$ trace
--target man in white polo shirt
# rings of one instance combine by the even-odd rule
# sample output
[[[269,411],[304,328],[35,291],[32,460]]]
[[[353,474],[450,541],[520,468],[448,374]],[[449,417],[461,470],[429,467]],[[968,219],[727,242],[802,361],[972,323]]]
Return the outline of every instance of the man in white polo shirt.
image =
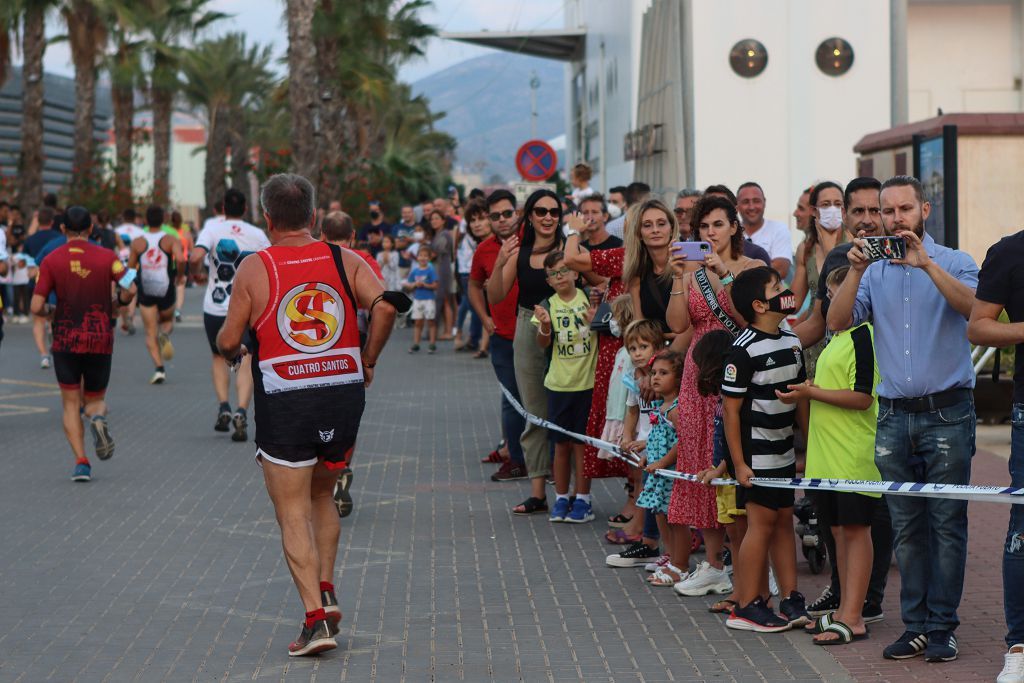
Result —
[[[793,258],[792,240],[786,223],[764,219],[766,202],[763,190],[757,182],[747,181],[740,186],[737,195],[737,208],[742,218],[744,233],[752,242],[766,250],[771,258],[771,265],[783,278],[787,277],[791,267]]]

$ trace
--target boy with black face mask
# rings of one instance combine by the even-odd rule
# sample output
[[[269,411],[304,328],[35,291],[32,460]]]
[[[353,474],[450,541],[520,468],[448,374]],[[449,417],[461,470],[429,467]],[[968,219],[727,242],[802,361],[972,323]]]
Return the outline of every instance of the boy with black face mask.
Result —
[[[796,591],[795,543],[792,522],[794,491],[752,485],[751,477],[792,478],[796,472],[793,439],[794,423],[798,420],[805,434],[808,420],[808,402],[778,395],[807,380],[800,341],[793,333],[779,329],[783,320],[797,309],[794,295],[774,269],[765,267],[746,270],[736,277],[731,293],[734,309],[750,324],[736,339],[725,360],[722,389],[725,432],[731,458],[724,462],[739,483],[736,506],[746,508],[749,526],[734,566],[735,607],[726,623],[729,628],[762,632],[782,631],[808,622],[804,596]],[[767,604],[767,562],[770,554],[783,598],[780,605],[781,617]]]

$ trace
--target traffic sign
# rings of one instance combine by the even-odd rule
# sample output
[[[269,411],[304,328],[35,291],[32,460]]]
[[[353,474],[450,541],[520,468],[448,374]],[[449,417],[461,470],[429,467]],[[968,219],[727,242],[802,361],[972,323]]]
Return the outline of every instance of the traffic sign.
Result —
[[[535,182],[547,180],[557,171],[557,154],[551,146],[542,140],[531,140],[521,145],[516,154],[516,168],[524,180]]]

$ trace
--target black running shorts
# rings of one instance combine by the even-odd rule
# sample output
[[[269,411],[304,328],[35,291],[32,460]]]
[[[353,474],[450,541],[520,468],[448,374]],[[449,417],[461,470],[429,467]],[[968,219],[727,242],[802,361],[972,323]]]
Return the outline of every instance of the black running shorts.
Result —
[[[176,289],[173,284],[168,287],[167,293],[161,297],[150,296],[140,291],[138,298],[138,306],[156,306],[159,311],[165,311],[174,308],[176,304]]]
[[[226,319],[226,316],[218,316],[210,314],[204,312],[204,326],[209,346],[213,355],[220,357],[216,342],[216,338]],[[254,348],[253,342],[251,334],[251,329],[247,327],[242,339],[242,343],[251,352]]]
[[[875,508],[880,499],[853,492],[846,492],[826,490],[809,491],[814,500],[820,524],[832,527],[852,525],[871,526],[875,515]]]
[[[754,504],[776,511],[781,509],[793,507],[795,499],[795,493],[793,489],[773,488],[754,485],[750,488],[737,487],[738,492],[745,491],[745,505]],[[754,477],[792,479],[796,474],[796,464],[780,468],[754,470]]]
[[[52,353],[53,365],[58,382],[62,389],[75,390],[82,387],[86,396],[103,395],[108,387],[111,368],[112,355],[108,354],[82,354],[63,352]]]

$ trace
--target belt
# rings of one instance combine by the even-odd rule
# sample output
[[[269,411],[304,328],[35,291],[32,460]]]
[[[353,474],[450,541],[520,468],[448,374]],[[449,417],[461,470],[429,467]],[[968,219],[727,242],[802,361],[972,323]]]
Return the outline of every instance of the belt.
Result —
[[[880,397],[879,402],[881,406],[911,413],[929,412],[949,407],[973,397],[973,390],[964,388],[956,388],[916,398],[889,399]]]

